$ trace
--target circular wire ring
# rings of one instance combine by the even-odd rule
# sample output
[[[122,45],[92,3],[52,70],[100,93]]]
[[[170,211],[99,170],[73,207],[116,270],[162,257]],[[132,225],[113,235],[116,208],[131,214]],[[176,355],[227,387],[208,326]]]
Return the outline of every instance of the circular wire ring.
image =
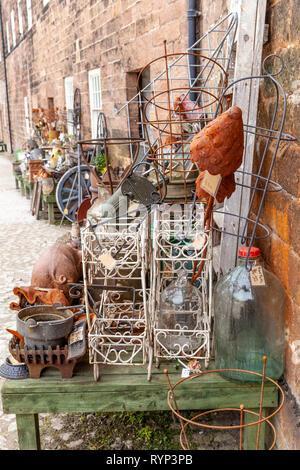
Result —
[[[284,62],[281,56],[280,56],[276,54],[269,54],[263,61],[262,68],[264,73],[269,76],[275,77],[279,75],[282,71],[284,67]],[[267,62],[268,61],[272,58],[278,58],[281,64],[280,70],[275,73],[271,73],[266,70]]]
[[[223,408],[225,409],[220,409],[210,410],[206,411],[195,416],[191,419],[193,425],[198,425],[197,423],[193,422],[193,421],[197,419],[201,416],[207,415],[211,413],[215,413],[221,411],[236,411],[240,413],[241,413],[241,408]],[[183,436],[187,437],[186,436],[185,434],[186,428],[192,424],[188,422],[184,424],[180,433],[180,443],[183,449],[185,450],[189,450],[185,445],[183,441]],[[274,438],[268,450],[272,450],[274,448],[276,441],[276,437],[277,435],[276,430],[274,426],[269,420],[270,419],[266,419],[265,421],[271,428],[272,429]],[[246,413],[257,416],[259,417],[259,413],[257,413],[251,410],[243,409],[243,413]],[[253,425],[252,423],[246,423],[248,424],[243,426],[245,427],[249,427]],[[223,427],[218,428],[221,429],[229,429],[224,427]],[[242,424],[238,426],[241,430]],[[233,429],[233,427],[229,428]]]
[[[168,404],[173,414],[177,416],[181,420],[185,421],[187,423],[193,424],[201,427],[213,429],[239,429],[260,424],[270,419],[280,411],[284,403],[284,393],[282,389],[277,382],[272,379],[257,372],[250,371],[238,369],[214,369],[212,370],[208,370],[202,371],[198,374],[195,374],[180,380],[169,390],[167,398]],[[214,373],[227,372],[225,371],[236,372],[240,372],[255,375],[264,378],[264,380],[268,381],[274,384],[280,392],[281,396],[281,400],[280,404],[273,413],[268,416],[261,419],[252,423],[245,424],[241,425],[227,426],[221,426],[211,425],[200,423],[195,423],[187,418],[186,418],[176,411],[172,405],[170,399],[171,395],[175,396],[174,393],[175,388],[187,380],[191,380],[202,376],[210,373]],[[221,411],[224,409],[220,408],[212,411]]]
[[[175,53],[165,54],[159,57],[154,59],[147,64],[139,73],[137,79],[137,84],[138,90],[143,98],[147,101],[150,101],[147,97],[143,92],[146,87],[142,89],[140,87],[141,79],[142,75],[145,71],[146,70],[151,67],[152,64],[160,60],[165,59],[165,61],[168,57],[172,57],[179,56],[177,60],[170,64],[169,66],[171,66],[179,60],[185,56],[194,56],[203,59],[207,60],[208,62],[212,62],[220,68],[223,74],[224,80],[224,84],[223,82],[222,87],[226,88],[228,80],[228,75],[223,67],[215,60],[211,58],[198,53],[186,52],[182,53]]]

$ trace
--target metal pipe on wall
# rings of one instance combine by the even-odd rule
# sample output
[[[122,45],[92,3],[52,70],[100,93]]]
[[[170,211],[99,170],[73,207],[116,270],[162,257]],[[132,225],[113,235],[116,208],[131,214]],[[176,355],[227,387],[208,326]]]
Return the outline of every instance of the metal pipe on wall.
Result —
[[[10,108],[9,103],[8,85],[7,78],[6,62],[5,47],[4,35],[3,24],[2,10],[1,1],[0,3],[0,13],[1,33],[1,38],[3,57],[3,63],[4,77],[6,93],[7,112],[8,124],[9,135],[10,145],[10,152],[13,153],[12,135],[11,128]]]
[[[196,9],[196,0],[188,0],[187,18],[188,24],[188,52],[193,52],[191,48],[195,44],[196,40],[196,18],[199,13]],[[190,81],[190,86],[193,86],[196,76],[196,56],[190,55],[188,61],[189,59]],[[191,92],[190,94],[190,98],[193,102],[195,99],[195,94]]]

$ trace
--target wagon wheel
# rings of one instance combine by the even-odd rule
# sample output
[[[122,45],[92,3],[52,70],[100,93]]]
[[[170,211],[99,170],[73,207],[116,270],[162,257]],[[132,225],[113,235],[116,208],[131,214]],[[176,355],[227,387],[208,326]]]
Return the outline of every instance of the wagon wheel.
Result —
[[[71,222],[76,222],[76,215],[79,205],[86,197],[90,196],[89,187],[90,189],[90,169],[85,165],[80,165],[80,184],[78,184],[78,167],[76,166],[68,170],[57,183],[56,192],[56,198],[57,204],[62,214]]]
[[[106,139],[108,136],[108,132],[105,114],[103,112],[99,112],[99,114],[97,120],[97,138]]]

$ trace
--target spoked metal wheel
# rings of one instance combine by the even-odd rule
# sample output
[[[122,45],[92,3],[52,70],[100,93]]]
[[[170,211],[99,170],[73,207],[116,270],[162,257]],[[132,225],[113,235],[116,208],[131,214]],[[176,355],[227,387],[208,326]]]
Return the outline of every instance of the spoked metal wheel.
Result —
[[[67,171],[58,182],[56,189],[56,198],[57,204],[62,214],[71,222],[76,222],[76,214],[79,206],[84,199],[90,195],[89,189],[91,184],[90,179],[90,169],[85,165],[81,165],[80,167],[76,166]]]

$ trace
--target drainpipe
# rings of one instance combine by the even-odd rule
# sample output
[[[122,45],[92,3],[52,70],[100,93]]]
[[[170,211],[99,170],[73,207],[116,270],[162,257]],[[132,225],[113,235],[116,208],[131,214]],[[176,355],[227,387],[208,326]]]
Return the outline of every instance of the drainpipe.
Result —
[[[8,125],[9,133],[10,149],[10,153],[13,153],[12,135],[11,130],[10,105],[9,107],[9,103],[8,86],[7,75],[6,62],[5,47],[4,34],[3,25],[2,10],[1,1],[0,4],[0,12],[1,32],[1,39],[3,55],[3,63],[4,75],[6,94],[7,111]]]
[[[194,52],[189,49],[193,46],[196,41],[196,17],[200,15],[200,12],[196,8],[196,0],[188,0],[187,20],[188,22],[188,52]],[[196,57],[191,55],[189,58],[190,82],[190,86],[192,85],[196,77]],[[190,98],[193,102],[196,98],[195,93],[190,93]]]

